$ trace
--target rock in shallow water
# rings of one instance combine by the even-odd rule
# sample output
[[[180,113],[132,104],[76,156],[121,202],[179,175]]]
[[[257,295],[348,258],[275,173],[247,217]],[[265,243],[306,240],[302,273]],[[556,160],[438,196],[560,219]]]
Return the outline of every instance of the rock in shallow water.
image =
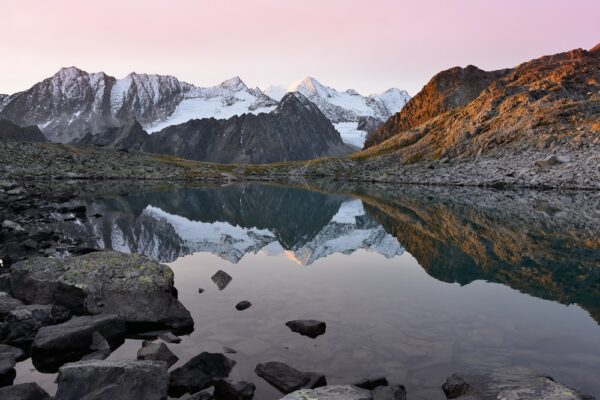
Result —
[[[293,320],[285,323],[292,331],[311,338],[315,338],[325,333],[326,331],[326,323],[321,321],[313,320]]]
[[[406,391],[403,385],[393,385],[391,386],[379,386],[373,389],[371,395],[372,393],[373,400],[406,400]]]
[[[170,351],[166,344],[162,343],[145,342],[141,349],[138,350],[137,355],[137,359],[144,360],[163,361],[167,364],[167,368],[171,367],[174,364],[178,361],[178,357]]]
[[[326,379],[324,375],[310,372],[302,372],[282,362],[266,362],[268,363],[258,364],[255,369],[255,373],[284,394],[289,393],[302,388],[314,388],[327,385]]]
[[[233,367],[235,366],[236,362],[219,353],[212,353],[204,352],[191,359],[181,367],[177,368],[170,373],[169,390],[169,395],[178,397],[186,393],[193,393],[204,389],[212,385],[218,379],[227,378]]]
[[[356,387],[352,385],[333,385],[329,386],[326,386],[315,389],[305,389],[299,390],[287,395],[279,400],[373,400],[371,392],[367,390]]]
[[[46,392],[35,383],[24,383],[21,384],[0,388],[0,399],[5,400],[49,400],[51,399],[48,393]]]
[[[125,324],[115,315],[100,315],[96,316],[89,316],[75,317],[68,321],[61,324],[43,327],[38,332],[32,344],[32,360],[37,369],[52,371],[59,365],[65,362],[76,360],[82,356],[94,351],[91,347],[94,341],[94,334],[98,333],[108,341],[113,349],[123,343],[126,331]]]
[[[125,322],[142,326],[163,326],[182,331],[192,331],[193,321],[189,312],[174,296],[173,273],[169,267],[136,254],[127,254],[111,251],[103,251],[64,259],[42,258],[34,258],[14,264],[11,269],[10,279],[14,297],[29,303],[62,305],[77,314],[116,314]]]
[[[236,304],[235,308],[239,311],[242,311],[247,309],[251,307],[253,305],[248,301],[242,301],[237,304]]]
[[[244,381],[218,380],[214,383],[214,397],[219,400],[252,400],[256,388],[254,384]]]
[[[158,361],[108,361],[82,361],[68,364],[60,368],[57,380],[59,386],[54,400],[80,400],[84,399],[97,400],[129,400],[133,399],[156,400],[163,400],[167,398],[168,377],[166,363]]]
[[[225,272],[221,270],[218,270],[211,278],[211,279],[217,286],[219,290],[223,290],[232,280],[231,276]]]

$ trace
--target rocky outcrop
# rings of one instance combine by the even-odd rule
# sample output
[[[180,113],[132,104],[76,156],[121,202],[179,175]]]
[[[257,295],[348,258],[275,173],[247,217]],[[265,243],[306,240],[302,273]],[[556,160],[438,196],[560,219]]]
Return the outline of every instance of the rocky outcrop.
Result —
[[[133,326],[162,326],[183,331],[192,330],[193,322],[189,312],[174,296],[173,273],[170,268],[139,255],[114,252],[95,252],[82,256],[63,259],[35,258],[12,265],[10,278],[14,296],[29,303],[62,305],[77,314],[116,314],[119,318]]]
[[[168,377],[166,363],[157,361],[83,361],[68,364],[60,368],[57,380],[59,386],[54,400],[78,400],[83,399],[106,400],[129,400],[133,399],[156,400],[163,400],[167,398]]]
[[[22,127],[15,124],[5,119],[0,119],[0,140],[10,140],[28,142],[46,142],[47,140],[43,133],[39,129],[37,126],[28,126]]]

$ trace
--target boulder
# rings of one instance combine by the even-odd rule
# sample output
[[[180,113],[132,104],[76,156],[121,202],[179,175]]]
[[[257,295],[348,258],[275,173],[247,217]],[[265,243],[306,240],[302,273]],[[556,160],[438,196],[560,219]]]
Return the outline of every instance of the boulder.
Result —
[[[106,339],[113,349],[124,342],[126,330],[124,323],[117,315],[104,315],[75,317],[68,321],[60,324],[42,327],[35,336],[32,346],[32,356],[33,362],[37,369],[52,371],[59,365],[66,362],[77,360],[83,356],[93,352],[92,345],[94,341],[94,333],[96,332]]]
[[[0,344],[0,355],[4,354],[8,354],[12,355],[15,359],[17,361],[21,361],[27,358],[27,357],[24,351],[20,348],[7,345],[3,344]]]
[[[302,372],[282,362],[266,362],[268,363],[258,364],[255,369],[255,373],[281,392],[286,394],[302,388],[314,388],[327,385],[326,379],[324,375],[310,372]]]
[[[291,330],[304,336],[307,336],[313,339],[325,333],[326,329],[326,323],[321,321],[313,320],[294,320],[286,322],[286,326]]]
[[[204,389],[214,384],[215,380],[220,379],[227,378],[233,367],[235,366],[236,362],[219,353],[212,353],[204,352],[191,359],[181,367],[177,368],[170,373],[169,394],[171,396],[179,397],[185,393],[193,393]]]
[[[117,314],[124,322],[140,326],[159,326],[188,332],[193,329],[193,321],[189,312],[174,296],[173,273],[169,267],[137,254],[127,254],[111,251],[99,251],[80,256],[62,259],[50,258],[34,258],[14,264],[11,269],[10,278],[14,297],[29,303],[62,305],[77,314]]]
[[[0,399],[5,400],[50,400],[51,398],[47,392],[45,391],[35,383],[25,383],[21,384],[15,385],[0,388]]]
[[[235,308],[239,311],[242,311],[247,309],[251,307],[252,304],[248,301],[242,301],[237,304],[236,304]]]
[[[171,351],[164,343],[144,342],[142,348],[138,350],[137,355],[137,359],[141,360],[145,360],[164,361],[169,369],[170,367],[178,361],[178,357],[174,354]]]
[[[219,290],[223,290],[232,280],[231,276],[225,272],[221,270],[218,270],[211,278],[211,279],[217,286]]]
[[[163,332],[158,335],[158,338],[168,343],[174,343],[176,344],[181,342],[181,338],[175,335],[171,332]]]
[[[462,376],[454,374],[442,385],[448,399],[474,400],[491,398],[496,399],[543,400],[593,400],[594,397],[581,394],[575,390],[571,389],[547,376],[541,375],[526,367],[511,366],[489,371],[483,371]]]
[[[0,387],[5,386],[11,385],[16,375],[16,372],[14,368],[16,363],[16,359],[14,355],[9,353],[2,353],[0,356]]]
[[[189,400],[212,400],[214,399],[212,395],[209,393],[205,391],[202,391],[197,393],[186,399]]]
[[[81,360],[102,360],[107,358],[111,354],[112,350],[107,340],[98,332],[94,332],[92,336],[92,342],[90,346],[90,350],[94,352],[85,355]]]
[[[364,389],[368,390],[372,390],[380,386],[388,386],[388,382],[385,376],[378,376],[376,377],[372,377],[366,378],[353,384],[355,386]]]
[[[60,368],[57,380],[58,386],[55,400],[129,400],[133,399],[156,400],[163,400],[167,398],[168,378],[167,369],[164,362],[156,361],[97,361],[83,361],[67,364]]]
[[[61,323],[69,319],[71,314],[66,308],[60,306],[50,305],[21,305],[9,313],[5,318],[4,322],[0,324],[0,342],[22,345],[32,342],[40,327]]]
[[[8,293],[0,291],[0,321],[6,317],[10,312],[20,306],[25,305],[21,301],[10,296]]]
[[[218,380],[214,383],[214,397],[219,400],[252,400],[256,388],[254,384],[244,381]]]
[[[316,388],[317,389],[304,389],[296,391],[281,398],[280,400],[305,400],[309,399],[312,400],[373,400],[371,392],[367,390],[356,387],[352,385],[333,385]]]
[[[373,400],[406,400],[406,391],[404,386],[400,385],[393,385],[391,386],[379,386],[372,390],[372,394]]]

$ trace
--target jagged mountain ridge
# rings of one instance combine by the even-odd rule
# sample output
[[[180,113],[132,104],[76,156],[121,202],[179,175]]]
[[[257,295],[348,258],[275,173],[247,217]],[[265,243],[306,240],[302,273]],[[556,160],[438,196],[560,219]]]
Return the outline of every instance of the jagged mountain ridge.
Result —
[[[170,126],[204,118],[226,119],[246,113],[255,114],[272,111],[287,91],[299,91],[315,103],[340,131],[345,142],[361,147],[366,132],[357,129],[357,123],[360,117],[373,117],[382,122],[401,108],[409,97],[407,93],[398,89],[391,89],[381,94],[364,97],[352,90],[341,92],[323,85],[311,78],[305,82],[276,95],[276,99],[271,98],[260,89],[247,87],[238,76],[211,87],[198,87],[167,75],[132,73],[121,79],[117,79],[102,72],[89,73],[74,67],[60,69],[55,75],[36,84],[29,89],[12,95],[0,95],[0,118],[8,119],[20,126],[37,125],[51,141],[66,143],[79,139],[88,132],[96,133],[122,125],[133,118],[137,119],[148,133],[156,132]]]
[[[307,77],[300,81],[288,86],[270,86],[265,89],[265,93],[276,100],[281,99],[286,93],[295,92],[301,93],[318,106],[325,115],[330,119],[345,141],[358,147],[362,147],[368,131],[364,130],[364,126],[359,126],[359,121],[363,118],[368,117],[378,121],[382,124],[403,107],[410,98],[407,92],[393,87],[382,93],[363,96],[351,88],[342,92],[324,85],[312,77]]]
[[[271,113],[245,114],[224,120],[211,118],[197,119],[178,125],[170,126],[149,136],[134,119],[120,128],[114,128],[102,133],[87,135],[76,143],[87,145],[100,145],[146,152],[174,155],[188,159],[224,163],[264,163],[282,161],[305,160],[325,156],[337,156],[349,154],[355,149],[343,143],[342,139],[331,123],[316,106],[298,92],[286,95]]]

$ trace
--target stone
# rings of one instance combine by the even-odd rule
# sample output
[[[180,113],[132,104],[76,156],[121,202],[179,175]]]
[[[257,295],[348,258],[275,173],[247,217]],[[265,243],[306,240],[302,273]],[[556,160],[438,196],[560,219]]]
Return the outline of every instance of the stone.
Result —
[[[21,225],[13,221],[9,220],[4,220],[2,223],[2,230],[6,230],[20,232],[24,232],[24,230]]]
[[[64,307],[53,305],[39,305],[23,305],[19,306],[8,314],[5,318],[4,322],[0,324],[0,342],[13,344],[24,345],[30,343],[34,338],[41,327],[61,323],[69,319],[71,315],[69,311]]]
[[[372,394],[373,400],[406,400],[406,391],[403,385],[393,385],[391,386],[379,386],[372,390]]]
[[[317,389],[304,389],[296,391],[281,398],[280,400],[361,400],[373,400],[371,392],[367,390],[356,387],[352,385],[333,385],[316,388]]]
[[[225,353],[234,354],[238,352],[236,350],[232,348],[227,346],[223,346],[223,352]]]
[[[19,384],[0,388],[0,399],[5,400],[50,400],[51,398],[47,392],[45,391],[35,383],[23,383]]]
[[[446,381],[442,386],[442,390],[443,390],[445,394],[447,399],[452,399],[456,398],[473,393],[473,389],[462,377],[457,374],[452,374]]]
[[[214,397],[219,400],[251,400],[254,396],[256,386],[252,383],[244,381],[218,380],[214,383]]]
[[[164,361],[169,368],[178,361],[178,357],[174,354],[171,351],[167,346],[167,345],[163,343],[145,342],[142,347],[137,353],[137,359],[141,360],[145,360]]]
[[[376,377],[370,377],[357,382],[353,384],[353,385],[363,389],[372,390],[379,386],[388,386],[388,382],[385,376],[378,376]]]
[[[66,307],[76,314],[115,314],[130,325],[166,327],[184,332],[190,332],[193,328],[193,321],[189,312],[174,296],[173,273],[169,267],[137,254],[127,254],[111,251],[99,251],[84,255],[62,259],[52,258],[34,258],[14,264],[11,268],[10,279],[14,297],[28,303],[47,304],[57,304]]]
[[[0,356],[0,387],[5,386],[12,385],[13,381],[16,376],[16,372],[14,368],[16,364],[16,359],[14,355],[9,353],[2,353]]]
[[[302,372],[282,362],[266,362],[268,363],[258,364],[255,369],[255,373],[281,392],[287,394],[299,389],[306,388],[310,389],[327,385],[326,379],[324,375],[310,372]]]
[[[0,292],[0,320],[4,319],[10,312],[20,306],[25,304],[19,300],[12,297],[6,292]]]
[[[26,354],[25,353],[22,349],[8,345],[4,344],[0,344],[0,355],[4,354],[8,354],[12,355],[15,359],[17,361],[21,361],[27,358]]]
[[[85,355],[80,360],[102,360],[107,358],[111,354],[112,350],[107,340],[98,332],[94,332],[92,336],[92,343],[89,348],[94,352]]]
[[[535,165],[538,167],[543,168],[551,166],[554,166],[562,164],[569,161],[568,160],[568,159],[558,156],[553,155],[545,159],[535,161]]]
[[[214,399],[212,395],[209,393],[205,391],[201,391],[201,392],[196,393],[187,399],[188,400],[212,400]]]
[[[198,293],[200,293],[200,294],[204,292],[205,290],[202,288],[198,288]]]
[[[133,399],[156,400],[163,400],[167,398],[168,378],[167,369],[164,362],[156,361],[97,361],[83,361],[66,364],[60,368],[57,380],[58,385],[55,400],[129,400]]]
[[[126,332],[125,323],[116,315],[103,315],[74,317],[70,320],[61,324],[42,327],[35,336],[32,346],[32,360],[37,369],[52,371],[59,365],[69,361],[74,361],[87,354],[94,352],[92,348],[94,341],[94,333],[97,332],[108,341],[112,349],[123,343]]]
[[[185,393],[193,393],[204,389],[212,385],[218,379],[227,378],[233,367],[235,366],[236,362],[219,353],[213,353],[203,352],[191,359],[181,367],[177,368],[170,373],[169,390],[169,395],[178,397]]]
[[[222,270],[218,270],[211,278],[211,279],[217,286],[219,290],[224,290],[228,284],[232,281],[232,277],[228,274]]]
[[[292,331],[311,338],[315,338],[325,333],[326,331],[326,323],[321,321],[313,320],[294,320],[286,322],[286,326]]]
[[[22,242],[21,245],[26,248],[36,250],[38,247],[38,242],[30,238],[31,239],[27,239]]]
[[[181,338],[180,338],[172,333],[173,332],[165,332],[158,335],[158,338],[168,343],[174,343],[176,344],[181,342]]]
[[[237,304],[236,304],[235,308],[239,311],[242,311],[247,309],[251,307],[252,304],[248,301],[242,301]]]

